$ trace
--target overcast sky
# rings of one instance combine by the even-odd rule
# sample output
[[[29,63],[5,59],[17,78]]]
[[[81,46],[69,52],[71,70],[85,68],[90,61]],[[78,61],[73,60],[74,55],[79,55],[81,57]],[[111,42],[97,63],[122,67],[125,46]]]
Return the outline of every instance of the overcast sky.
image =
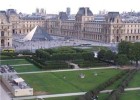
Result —
[[[13,8],[17,10],[17,12],[30,13],[35,12],[35,9],[38,8],[44,8],[46,11],[46,13],[56,13],[56,14],[60,11],[66,11],[66,7],[70,7],[71,9],[71,13],[74,14],[78,11],[79,7],[90,7],[90,8],[94,14],[99,12],[99,10],[104,10],[104,9],[108,11],[120,11],[118,12],[127,11],[132,11],[130,10],[140,11],[140,0],[0,0],[0,10],[5,10],[9,8]]]

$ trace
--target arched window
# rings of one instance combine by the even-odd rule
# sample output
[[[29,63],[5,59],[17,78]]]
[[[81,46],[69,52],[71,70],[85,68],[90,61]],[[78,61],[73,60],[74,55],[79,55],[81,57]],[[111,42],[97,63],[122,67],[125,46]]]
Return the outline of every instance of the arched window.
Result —
[[[8,41],[8,47],[10,45]]]
[[[119,36],[116,37],[116,42],[119,42]]]
[[[1,42],[1,46],[4,46],[4,39],[2,39]]]
[[[4,31],[1,31],[1,36],[4,36]]]
[[[129,41],[131,41],[131,36],[129,36]]]
[[[133,42],[135,40],[135,36],[133,36]]]
[[[138,40],[138,36],[136,36],[136,40]]]

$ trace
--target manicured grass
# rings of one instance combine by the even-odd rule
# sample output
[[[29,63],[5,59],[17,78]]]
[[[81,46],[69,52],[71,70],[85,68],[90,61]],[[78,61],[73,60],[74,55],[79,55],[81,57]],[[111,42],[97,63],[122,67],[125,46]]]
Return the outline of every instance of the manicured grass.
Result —
[[[90,90],[94,88],[111,77],[115,75],[120,72],[120,70],[114,69],[107,69],[101,70],[101,69],[99,70],[93,70],[77,71],[63,72],[43,73],[33,74],[23,75],[19,75],[24,79],[25,79],[30,86],[34,88],[35,91],[38,91],[47,92],[51,94],[58,93],[62,93],[79,92],[85,92]],[[82,73],[85,74],[85,78],[81,79],[79,75]],[[96,76],[94,76],[95,71],[98,75]]]
[[[140,72],[139,70],[129,84],[129,87],[140,87]]]
[[[42,70],[37,67],[38,66],[32,65],[34,64],[30,65],[26,65],[14,66],[14,65],[25,64],[32,64],[30,62],[29,62],[25,59],[11,59],[2,61],[1,62],[0,64],[5,65],[5,64],[12,65],[13,65],[13,66],[16,71],[19,72],[26,72],[35,71],[39,71]]]
[[[41,73],[39,74],[34,74],[24,75],[20,75],[23,79],[27,81],[27,84],[28,82],[30,86],[34,88],[35,91],[43,91],[51,93],[62,93],[76,91],[74,92],[79,92],[80,90],[72,86],[70,85],[72,84],[68,84],[62,80],[55,76],[51,73]]]
[[[120,100],[140,100],[140,91],[129,91],[122,93],[122,94],[120,98]]]
[[[30,64],[27,60],[23,59],[15,60],[17,59],[8,59],[10,60],[0,61],[0,62],[2,65],[6,65],[7,64],[11,65],[24,64]]]
[[[66,97],[62,97],[52,98],[47,98],[43,100],[78,100],[78,96],[70,96]]]
[[[63,79],[63,76],[67,77],[66,78],[66,80],[65,78],[66,82],[74,86],[75,87],[79,88],[81,91],[88,91],[92,89],[108,79],[114,75],[118,73],[119,70],[114,70],[108,69],[110,70],[92,70],[86,71],[88,70],[84,71],[70,72],[57,73],[53,73],[54,75],[61,79]],[[81,73],[85,74],[85,78],[83,79],[79,78],[80,73]],[[99,76],[94,76],[95,71],[98,75]]]
[[[13,66],[16,71],[19,72],[28,72],[35,71],[39,71],[42,70],[37,67],[38,66],[32,65],[24,65],[26,66],[23,65],[21,66]]]
[[[43,100],[78,100],[78,97],[80,96],[68,96],[64,97],[59,97],[47,98],[43,98]],[[37,100],[35,99],[29,99],[32,100]]]
[[[139,100],[140,96],[140,91],[129,91],[125,92],[120,95],[120,99],[118,100]],[[68,97],[63,97],[51,98],[47,98],[43,100],[79,100],[76,98],[79,98],[79,96],[72,96]],[[99,100],[105,100],[105,97],[106,99],[109,94],[105,93],[101,94],[99,94],[98,97]]]

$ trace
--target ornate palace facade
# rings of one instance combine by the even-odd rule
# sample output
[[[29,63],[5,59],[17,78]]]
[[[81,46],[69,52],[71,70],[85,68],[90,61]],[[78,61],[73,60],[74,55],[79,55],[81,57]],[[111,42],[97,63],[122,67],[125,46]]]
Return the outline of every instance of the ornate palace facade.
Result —
[[[89,8],[80,8],[77,14],[76,15],[74,20],[64,19],[61,18],[63,17],[59,17],[56,19],[48,19],[46,23],[48,33],[55,35],[70,37],[76,38],[89,40],[101,42],[114,43],[122,41],[129,41],[134,42],[140,40],[140,24],[138,21],[134,22],[131,22],[123,20],[122,19],[119,13],[120,12],[109,12],[108,14],[104,15],[98,15],[94,16],[90,10]]]
[[[13,34],[26,34],[31,31],[34,27],[38,25],[44,27],[46,22],[45,19],[40,16],[31,16],[25,15],[27,16],[20,16],[19,13],[18,15],[14,9],[9,9],[6,11],[0,11],[0,37],[1,42],[0,43],[0,48],[11,48],[12,46],[12,42]]]
[[[0,11],[0,40],[1,40],[0,44],[0,48],[11,47],[12,47],[12,40],[13,34],[26,34],[30,32],[34,27],[38,25],[45,28],[49,34],[61,36],[88,40],[102,42],[110,43],[114,43],[119,42],[124,40],[133,42],[140,41],[140,20],[128,21],[122,18],[119,12],[109,12],[108,14],[104,15],[93,15],[92,11],[89,8],[85,7],[87,8],[81,7],[83,8],[80,8],[75,17],[75,19],[69,19],[69,18],[65,12],[60,12],[58,16],[54,18],[55,17],[47,19],[46,19],[41,16],[30,16],[28,15],[24,16],[20,16],[20,14],[17,14],[15,10],[13,9],[9,9],[6,11]]]

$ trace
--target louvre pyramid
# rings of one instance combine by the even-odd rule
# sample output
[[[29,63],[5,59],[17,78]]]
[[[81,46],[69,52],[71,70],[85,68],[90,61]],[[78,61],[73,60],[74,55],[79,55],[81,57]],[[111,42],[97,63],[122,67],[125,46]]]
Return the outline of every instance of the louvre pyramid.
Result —
[[[26,41],[39,41],[48,40],[52,40],[52,37],[45,31],[46,30],[39,26],[36,26],[33,30],[26,35],[23,40]]]

